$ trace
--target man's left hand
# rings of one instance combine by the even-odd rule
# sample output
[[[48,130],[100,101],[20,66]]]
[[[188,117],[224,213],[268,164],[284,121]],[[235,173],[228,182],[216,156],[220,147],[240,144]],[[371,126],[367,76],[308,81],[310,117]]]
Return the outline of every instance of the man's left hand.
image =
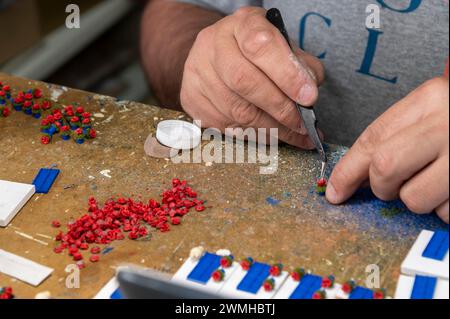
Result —
[[[449,83],[448,78],[434,78],[425,83],[392,107],[367,128],[351,149],[336,166],[330,179],[326,195],[328,200],[334,204],[339,204],[347,200],[359,188],[365,183],[369,182],[374,194],[382,200],[388,201],[400,198],[411,211],[420,214],[430,213],[434,211],[447,223],[449,222]]]

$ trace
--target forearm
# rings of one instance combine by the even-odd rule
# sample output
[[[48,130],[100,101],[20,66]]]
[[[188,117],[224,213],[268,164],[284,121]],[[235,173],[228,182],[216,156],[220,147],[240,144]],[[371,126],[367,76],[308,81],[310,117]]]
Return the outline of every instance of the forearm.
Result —
[[[223,17],[220,13],[212,11],[192,5],[168,0],[152,0],[148,5],[143,16],[141,28],[141,53],[144,67],[149,79],[152,90],[156,97],[163,106],[177,109],[181,109],[180,100],[179,96],[183,74],[184,65],[189,53],[198,33],[206,27],[215,23]]]

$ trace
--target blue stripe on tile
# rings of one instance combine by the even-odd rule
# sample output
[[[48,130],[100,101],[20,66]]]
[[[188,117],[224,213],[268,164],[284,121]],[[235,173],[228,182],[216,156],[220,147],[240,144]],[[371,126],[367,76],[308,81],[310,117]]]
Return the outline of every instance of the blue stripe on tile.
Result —
[[[212,273],[220,267],[220,263],[221,257],[214,254],[206,253],[200,260],[196,266],[188,276],[188,280],[194,281],[202,284],[206,284],[210,280]]]
[[[443,261],[446,255],[449,250],[449,233],[444,231],[436,231],[427,246],[422,255],[423,257],[441,261]]]
[[[421,276],[416,276],[414,283],[413,289],[411,295],[411,299],[433,299],[434,294],[437,283],[437,278]]]
[[[60,172],[60,170],[54,169],[41,169],[38,174],[35,178],[33,182],[33,185],[35,185],[36,191],[36,193],[47,194],[49,191]]]
[[[302,279],[297,287],[289,298],[290,299],[312,299],[314,293],[321,289],[322,283],[322,277],[314,275],[305,275]]]
[[[356,287],[352,292],[349,297],[349,299],[358,300],[362,300],[373,299],[374,292],[372,290],[362,287]]]
[[[110,299],[116,299],[114,300],[124,299],[120,291],[120,288],[119,288],[117,289],[116,289],[110,297]]]
[[[255,262],[251,267],[246,275],[237,288],[238,290],[250,293],[255,294],[259,291],[265,280],[269,277],[270,273],[270,266],[265,264]]]

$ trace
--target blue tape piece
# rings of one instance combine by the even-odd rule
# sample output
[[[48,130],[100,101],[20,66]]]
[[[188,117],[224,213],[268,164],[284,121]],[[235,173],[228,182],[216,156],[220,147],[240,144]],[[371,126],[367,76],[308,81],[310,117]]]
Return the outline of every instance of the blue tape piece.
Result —
[[[196,266],[188,276],[187,279],[191,281],[197,282],[202,284],[206,284],[210,280],[212,273],[220,267],[221,257],[214,254],[206,253],[200,260]]]
[[[302,279],[297,287],[289,298],[290,299],[312,299],[314,293],[321,289],[322,283],[322,277],[314,275],[305,275]]]
[[[119,288],[117,289],[116,289],[110,297],[110,299],[118,300],[120,299],[124,299],[120,291],[120,288]]]
[[[356,300],[365,300],[374,299],[374,293],[372,290],[362,287],[356,287],[352,292],[349,297],[349,299]]]
[[[446,255],[449,250],[449,233],[444,231],[436,231],[427,246],[422,255],[423,257],[441,261],[443,261]]]
[[[437,278],[421,276],[416,276],[413,288],[411,295],[411,299],[433,299],[437,282]]]
[[[32,184],[35,185],[36,191],[36,193],[47,194],[49,191],[60,172],[60,170],[56,169],[41,169],[38,174],[35,178]]]
[[[246,292],[253,294],[257,294],[264,282],[270,275],[270,267],[269,265],[256,262],[251,267],[246,275],[237,288],[238,290]]]

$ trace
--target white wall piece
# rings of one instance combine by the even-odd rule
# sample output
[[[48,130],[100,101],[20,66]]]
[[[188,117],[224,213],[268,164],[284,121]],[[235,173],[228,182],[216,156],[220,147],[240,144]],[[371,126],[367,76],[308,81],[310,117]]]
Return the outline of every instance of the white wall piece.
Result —
[[[6,227],[27,202],[31,198],[35,192],[35,185],[24,184],[0,180],[0,227]]]
[[[412,294],[416,278],[415,276],[409,276],[401,275],[398,282],[397,287],[395,294],[395,299],[411,299]],[[434,292],[433,299],[449,299],[449,280],[439,279],[438,278]]]
[[[421,232],[421,233],[402,264],[401,268],[401,272],[405,275],[411,276],[420,275],[435,277],[447,280],[449,280],[449,256],[448,249],[443,261],[427,258],[422,256],[430,241],[433,238],[434,232],[425,230]]]
[[[272,299],[276,295],[278,291],[282,286],[289,275],[287,271],[283,271],[279,277],[273,277],[275,281],[275,286],[274,290],[269,292],[265,291],[262,285],[256,294],[254,294],[243,291],[237,289],[239,285],[246,276],[248,272],[242,269],[243,268],[239,265],[237,270],[233,274],[229,280],[225,283],[219,293],[226,298],[239,299]]]
[[[223,285],[226,284],[231,277],[234,272],[240,267],[237,262],[233,262],[232,266],[228,268],[222,268],[225,273],[224,280],[220,282],[217,282],[212,279],[209,279],[206,284],[204,284],[189,280],[188,277],[194,269],[198,264],[199,260],[193,258],[189,258],[182,266],[173,277],[172,280],[183,284],[192,287],[203,289],[203,290],[215,293],[219,292]]]
[[[34,286],[40,285],[53,271],[53,269],[39,264],[32,261],[16,255],[12,254],[0,249],[0,272],[10,276]]]
[[[119,288],[119,283],[116,277],[113,277],[97,294],[94,298],[95,299],[101,299],[106,300],[111,299],[111,297]]]

